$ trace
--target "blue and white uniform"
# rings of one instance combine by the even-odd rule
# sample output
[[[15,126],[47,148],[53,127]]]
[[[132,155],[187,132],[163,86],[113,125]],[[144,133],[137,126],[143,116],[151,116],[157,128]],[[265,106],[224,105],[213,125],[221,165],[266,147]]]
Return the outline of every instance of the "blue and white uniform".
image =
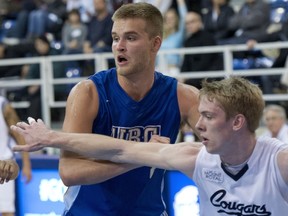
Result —
[[[204,216],[219,215],[223,216],[234,215],[245,216],[249,215],[260,216],[282,216],[287,215],[288,209],[288,187],[285,183],[280,173],[277,163],[277,154],[283,149],[288,147],[288,145],[283,143],[279,140],[266,137],[262,137],[257,140],[255,148],[247,163],[238,174],[234,175],[228,172],[222,164],[219,155],[209,154],[203,146],[197,158],[193,179],[198,187],[199,191],[200,207],[200,215]]]
[[[116,69],[112,69],[94,74],[90,78],[96,85],[99,96],[99,112],[93,124],[93,133],[108,135],[116,138],[137,141],[149,141],[153,134],[170,137],[171,143],[175,142],[178,134],[181,119],[177,95],[177,80],[156,72],[153,87],[141,101],[136,101],[127,95],[118,83]],[[165,206],[162,196],[164,170],[147,167],[141,167],[99,184],[75,186],[69,188],[65,196],[66,211],[65,215],[70,215],[77,216],[81,215],[90,216],[155,216],[166,215]]]

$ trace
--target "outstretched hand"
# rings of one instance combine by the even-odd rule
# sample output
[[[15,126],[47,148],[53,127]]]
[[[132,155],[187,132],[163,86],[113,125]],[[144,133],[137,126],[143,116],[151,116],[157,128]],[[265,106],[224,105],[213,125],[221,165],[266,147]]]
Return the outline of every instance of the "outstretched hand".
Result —
[[[24,145],[17,145],[12,149],[15,151],[22,151],[31,152],[40,150],[48,146],[45,146],[45,140],[48,140],[47,134],[50,132],[50,128],[49,130],[41,119],[35,120],[34,118],[28,117],[28,123],[23,122],[19,122],[15,125],[13,125],[9,128],[14,131],[20,134],[24,139],[26,144]]]

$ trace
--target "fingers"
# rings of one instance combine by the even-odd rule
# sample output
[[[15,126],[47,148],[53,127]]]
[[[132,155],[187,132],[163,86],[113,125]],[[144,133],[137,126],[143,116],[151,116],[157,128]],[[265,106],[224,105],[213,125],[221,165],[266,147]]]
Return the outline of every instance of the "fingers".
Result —
[[[27,118],[29,124],[35,123],[36,122],[34,118],[30,117]]]
[[[12,163],[8,161],[0,161],[0,184],[3,184],[4,182],[8,182],[8,181],[16,178],[18,174],[18,170],[16,168],[18,167],[14,167],[13,163]]]
[[[161,143],[168,144],[170,143],[170,139],[171,138],[162,136],[156,135],[152,135],[152,136],[149,142],[157,142]]]

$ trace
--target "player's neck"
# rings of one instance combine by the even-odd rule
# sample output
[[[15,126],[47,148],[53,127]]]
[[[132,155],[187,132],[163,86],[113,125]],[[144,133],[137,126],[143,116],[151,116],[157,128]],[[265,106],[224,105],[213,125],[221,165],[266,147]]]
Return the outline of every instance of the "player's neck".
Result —
[[[120,85],[123,89],[133,100],[138,101],[139,101],[144,98],[151,89],[154,83],[154,76],[153,74],[153,78],[147,76],[146,78],[136,79],[126,79],[128,78],[120,79],[118,80]]]

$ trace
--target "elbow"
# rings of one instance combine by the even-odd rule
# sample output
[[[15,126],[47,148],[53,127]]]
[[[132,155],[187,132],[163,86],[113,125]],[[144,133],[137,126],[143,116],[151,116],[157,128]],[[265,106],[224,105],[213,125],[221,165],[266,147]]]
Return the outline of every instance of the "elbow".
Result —
[[[73,179],[73,174],[69,172],[66,170],[59,168],[59,174],[62,181],[64,185],[68,187],[71,186],[76,185],[75,183],[75,179]]]

